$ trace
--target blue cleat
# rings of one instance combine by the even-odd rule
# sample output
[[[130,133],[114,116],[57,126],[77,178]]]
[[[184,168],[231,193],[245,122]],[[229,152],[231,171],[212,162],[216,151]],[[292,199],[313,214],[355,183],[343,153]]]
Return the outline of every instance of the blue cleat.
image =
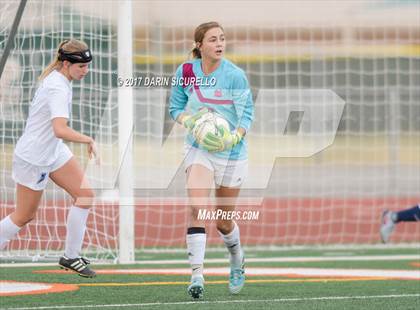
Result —
[[[191,280],[191,284],[189,285],[187,290],[189,295],[193,298],[195,299],[199,299],[203,297],[204,289],[204,280],[203,276],[193,276]]]
[[[245,274],[244,265],[242,262],[242,266],[239,268],[234,268],[231,265],[231,269],[229,281],[229,290],[231,294],[238,294],[242,289],[245,283]]]

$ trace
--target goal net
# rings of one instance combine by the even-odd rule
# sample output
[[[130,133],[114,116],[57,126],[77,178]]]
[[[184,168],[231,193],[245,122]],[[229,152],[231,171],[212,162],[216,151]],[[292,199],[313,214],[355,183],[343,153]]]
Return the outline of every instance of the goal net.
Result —
[[[0,107],[1,141],[0,150],[2,159],[0,165],[0,217],[3,218],[15,208],[15,185],[11,177],[11,171],[14,146],[22,133],[30,104],[37,86],[37,78],[54,57],[58,44],[66,38],[76,38],[85,41],[94,53],[94,58],[88,75],[82,82],[73,82],[73,100],[70,127],[95,138],[103,137],[112,147],[112,123],[111,118],[112,106],[109,98],[116,75],[117,60],[116,49],[116,28],[111,19],[112,11],[104,11],[99,7],[94,15],[84,9],[82,2],[60,1],[28,1],[24,9],[0,82]],[[64,248],[65,227],[67,212],[72,203],[72,199],[50,181],[43,195],[36,218],[23,229],[0,255],[6,258],[26,258],[40,259],[61,255]],[[115,259],[117,255],[118,230],[114,222],[118,219],[118,206],[110,205],[106,207],[95,207],[89,217],[84,247],[84,251],[98,258]],[[2,0],[0,14],[0,50],[4,51],[20,2]],[[78,144],[68,144],[83,167],[87,167],[88,159],[86,146]]]
[[[380,5],[367,1],[355,2],[349,1],[333,5],[320,1],[313,4],[306,2],[245,2],[239,7],[232,2],[224,8],[222,15],[210,1],[203,1],[200,7],[189,7],[188,22],[175,16],[183,16],[183,7],[159,2],[149,6],[151,15],[143,17],[145,22],[135,28],[135,71],[137,77],[172,76],[178,65],[187,59],[192,48],[193,29],[202,22],[216,18],[224,27],[227,43],[226,56],[246,72],[254,94],[255,121],[247,138],[249,142],[249,174],[236,207],[243,211],[259,211],[259,220],[240,221],[242,243],[246,245],[267,245],[374,244],[380,242],[379,228],[382,211],[408,208],[419,202],[420,169],[419,146],[420,90],[419,16],[414,12],[418,5],[395,1]],[[183,246],[188,213],[185,200],[185,174],[180,164],[174,177],[160,187],[169,189],[154,192],[161,198],[147,198],[146,191],[140,194],[142,202],[136,206],[136,246]],[[149,180],[162,180],[156,168],[182,154],[182,133],[172,129],[170,120],[162,126],[159,122],[165,98],[160,98],[154,87],[138,87],[136,103],[141,112],[136,121],[137,150],[142,150],[133,156],[140,159],[135,170]],[[334,134],[334,139],[323,148],[306,152],[304,146],[312,144],[304,130],[312,122],[327,130],[323,134]],[[319,106],[312,96],[305,97],[306,92],[313,93],[319,90],[329,90],[345,103],[343,111],[337,110],[338,120],[330,115],[335,106]],[[420,242],[420,227],[415,223],[398,226],[391,242]],[[208,244],[222,244],[213,221],[208,221]],[[290,107],[285,98],[297,90],[309,101]],[[147,187],[138,175],[138,188]],[[144,145],[155,145],[150,152],[140,146]],[[168,156],[160,160],[156,150]],[[323,92],[324,102],[331,99]],[[165,141],[160,146],[152,140]]]

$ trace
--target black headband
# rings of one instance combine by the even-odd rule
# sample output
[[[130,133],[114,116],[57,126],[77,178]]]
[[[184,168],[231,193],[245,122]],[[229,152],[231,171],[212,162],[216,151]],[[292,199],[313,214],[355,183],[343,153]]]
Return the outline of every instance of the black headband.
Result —
[[[59,52],[58,60],[62,61],[66,60],[72,63],[87,63],[92,61],[92,57],[91,52],[89,49],[83,51],[77,52],[67,52],[60,48],[58,52]]]

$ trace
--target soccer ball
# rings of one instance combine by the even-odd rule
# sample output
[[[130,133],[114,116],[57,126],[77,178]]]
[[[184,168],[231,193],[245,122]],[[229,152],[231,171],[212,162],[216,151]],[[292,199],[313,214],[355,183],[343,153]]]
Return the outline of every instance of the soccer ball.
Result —
[[[195,123],[192,133],[197,143],[201,144],[207,133],[212,133],[215,135],[219,134],[216,126],[222,126],[228,130],[229,130],[229,124],[224,118],[219,115],[212,112],[207,112],[200,117]]]

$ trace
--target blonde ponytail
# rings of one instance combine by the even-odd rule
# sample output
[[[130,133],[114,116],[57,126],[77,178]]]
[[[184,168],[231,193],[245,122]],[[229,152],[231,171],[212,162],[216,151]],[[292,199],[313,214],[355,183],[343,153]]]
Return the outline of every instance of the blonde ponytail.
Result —
[[[63,62],[59,60],[59,50],[62,49],[66,52],[75,52],[82,51],[88,49],[88,47],[86,43],[82,41],[74,39],[68,39],[70,40],[65,40],[60,43],[58,47],[55,55],[53,60],[43,71],[39,77],[38,80],[42,80],[43,79],[50,74],[53,70],[60,70]]]

